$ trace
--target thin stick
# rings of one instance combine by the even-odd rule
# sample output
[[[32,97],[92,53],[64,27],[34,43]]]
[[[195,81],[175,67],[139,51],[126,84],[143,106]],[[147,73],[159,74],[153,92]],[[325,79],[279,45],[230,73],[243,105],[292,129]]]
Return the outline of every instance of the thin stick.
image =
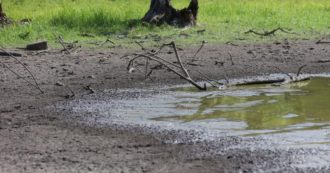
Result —
[[[322,40],[325,38],[322,38],[315,43],[317,44],[330,44],[330,41],[326,41]]]
[[[274,34],[278,31],[281,31],[285,33],[291,34],[295,34],[296,33],[291,33],[280,27],[277,28],[270,31],[266,31],[263,33],[258,32],[253,30],[254,29],[250,29],[250,30],[245,32],[245,34],[253,33],[253,34],[261,36],[265,36],[276,35]]]
[[[63,50],[67,52],[67,54],[71,54],[71,53],[64,44],[64,42],[62,38],[62,37],[59,36],[58,39],[59,44],[60,43],[63,48]]]
[[[43,93],[45,93],[40,89],[41,88],[37,86],[26,79],[13,70],[8,66],[4,63],[0,61],[0,65],[1,63],[3,67],[7,69],[14,74],[19,78],[23,79],[24,81],[31,85],[35,87]]]
[[[108,42],[109,42],[114,45],[115,45],[115,42],[114,42],[108,38],[102,43],[98,45],[102,46]]]
[[[302,70],[308,65],[306,64],[304,65],[303,65],[300,67],[299,68],[296,75],[298,78],[299,76],[300,75]]]
[[[175,54],[176,57],[182,70],[187,77],[190,78],[190,76],[188,72],[183,65],[183,64],[177,50],[175,42],[171,42],[170,44],[171,44],[174,50]]]
[[[203,48],[207,42],[206,41],[202,41],[202,43],[199,49],[197,50],[192,58],[193,59],[195,59],[197,55]],[[199,59],[199,58],[198,57],[198,59]]]
[[[148,50],[144,48],[144,47],[140,42],[136,41],[135,41],[136,44],[141,47],[142,50]]]
[[[21,65],[22,65],[25,70],[29,73],[33,80],[35,84],[35,85],[38,89],[39,91],[40,89],[41,93],[45,93],[44,92],[40,87],[35,77],[32,73],[23,63],[10,53],[6,51],[2,46],[0,49],[4,52],[8,54],[12,58],[16,61]]]
[[[145,81],[148,77],[149,63],[149,58],[146,59],[145,68]]]
[[[234,60],[233,62],[233,57],[230,51],[229,50],[228,54],[230,58],[231,64],[232,66],[235,65]]]
[[[228,76],[228,74],[226,68],[224,68],[224,75],[223,75],[225,80],[227,84],[227,86],[230,82]]]

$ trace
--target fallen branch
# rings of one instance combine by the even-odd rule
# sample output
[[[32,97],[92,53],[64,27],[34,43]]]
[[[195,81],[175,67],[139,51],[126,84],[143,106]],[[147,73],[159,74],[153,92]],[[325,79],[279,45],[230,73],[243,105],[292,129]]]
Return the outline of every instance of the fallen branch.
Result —
[[[206,86],[203,87],[198,84],[193,80],[191,79],[189,75],[187,76],[182,74],[176,70],[172,67],[171,68],[171,64],[167,64],[167,63],[157,58],[147,55],[142,54],[139,56],[134,57],[131,61],[130,59],[129,66],[134,63],[133,62],[139,58],[143,57],[144,58],[149,58],[147,59],[155,61],[161,64],[166,67],[166,68],[174,73],[180,77],[184,79],[196,87],[201,90],[206,90]],[[128,69],[133,69],[130,67],[128,67]]]
[[[283,83],[287,80],[284,78],[280,78],[278,79],[267,79],[261,80],[247,81],[243,81],[245,82],[235,84],[235,86],[251,85],[267,84]]]
[[[254,31],[256,30],[251,29],[243,33],[247,34],[252,33],[256,35],[263,36],[274,36],[276,32],[280,31],[286,33],[291,34],[295,34],[293,33],[292,33],[280,27],[275,29],[274,29],[270,31],[266,31],[262,33],[260,32]]]
[[[147,78],[151,75],[154,70],[159,69],[163,67],[167,68],[170,71],[174,73],[180,77],[184,79],[200,90],[207,90],[207,89],[206,85],[202,86],[200,85],[192,79],[189,72],[190,70],[186,69],[184,66],[175,43],[176,42],[172,42],[168,44],[163,44],[158,50],[153,52],[148,50],[143,47],[143,45],[139,44],[136,42],[142,49],[146,53],[135,53],[130,55],[126,55],[120,58],[128,57],[132,57],[128,63],[127,68],[128,71],[131,72],[135,70],[134,63],[137,60],[141,58],[146,59],[144,72],[145,78]],[[178,64],[169,61],[165,59],[158,56],[157,55],[162,49],[167,46],[173,49],[177,63]],[[212,86],[216,85],[212,84],[212,80],[206,77],[206,75],[202,75],[200,71],[196,72],[203,76],[203,79],[206,79]],[[160,64],[152,68],[150,68],[149,69],[150,61],[154,61],[158,63]]]
[[[330,59],[325,59],[323,60],[319,60],[313,62],[317,63],[330,63]]]
[[[324,38],[323,38],[319,40],[315,43],[318,44],[330,44],[330,41],[324,41]]]

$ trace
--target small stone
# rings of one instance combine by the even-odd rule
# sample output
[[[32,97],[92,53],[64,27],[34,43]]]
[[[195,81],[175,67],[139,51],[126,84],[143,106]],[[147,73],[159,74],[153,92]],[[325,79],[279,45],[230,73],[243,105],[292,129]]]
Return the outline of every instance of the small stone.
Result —
[[[55,83],[56,86],[64,86],[64,84],[60,82]]]
[[[89,79],[93,79],[97,78],[93,75],[91,75],[86,77]]]

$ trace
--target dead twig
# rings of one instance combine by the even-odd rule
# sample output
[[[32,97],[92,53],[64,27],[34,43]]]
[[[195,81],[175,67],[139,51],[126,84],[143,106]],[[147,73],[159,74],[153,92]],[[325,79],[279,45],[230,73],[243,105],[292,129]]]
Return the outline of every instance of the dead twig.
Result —
[[[150,76],[148,75],[149,73],[148,74],[149,64],[149,60],[147,57],[145,65],[145,80]]]
[[[102,46],[109,42],[110,43],[114,45],[115,45],[115,42],[114,42],[108,38],[102,43],[98,45]]]
[[[177,48],[175,42],[171,42],[170,45],[172,45],[173,49],[175,53],[175,55],[180,66],[182,70],[183,71],[187,78],[191,78],[187,70],[184,66],[178,53]]]
[[[307,67],[307,64],[304,65],[301,66],[301,68],[300,66],[296,74],[297,77],[299,77],[301,73],[302,70],[306,67]]]
[[[233,46],[238,46],[238,45],[233,43],[229,41],[225,43],[225,44]]]
[[[198,50],[197,50],[192,58],[194,60],[199,52],[201,51],[207,42],[208,41],[202,41],[202,43]],[[200,59],[199,57],[198,59]]]
[[[32,86],[35,86],[41,93],[45,93],[44,92],[39,85],[35,77],[32,73],[23,63],[10,53],[5,50],[5,49],[1,47],[0,50],[6,53],[13,59],[21,65],[29,74],[33,80],[35,84],[33,84],[30,82],[27,83],[34,85]],[[16,75],[20,78],[22,78],[26,81],[29,81],[27,80],[26,79],[22,77],[8,66],[2,62],[1,63],[2,65]]]
[[[185,68],[182,61],[177,48],[175,42],[172,42],[168,44],[163,44],[157,51],[153,52],[149,51],[146,49],[141,45],[139,46],[145,51],[144,55],[143,53],[135,53],[130,55],[126,55],[122,57],[129,57],[133,56],[128,63],[127,70],[129,71],[133,71],[130,69],[135,69],[133,66],[135,61],[141,58],[146,59],[144,75],[147,79],[152,73],[154,69],[155,71],[155,67],[149,69],[150,62],[148,61],[154,61],[160,64],[161,65],[156,65],[157,69],[160,68],[164,67],[166,68],[180,77],[184,79],[193,85],[197,88],[201,90],[205,90],[207,89],[206,85],[202,86],[200,85],[192,79],[189,73],[189,70]],[[171,62],[165,59],[158,56],[157,55],[162,49],[167,46],[173,48],[174,53],[178,64],[174,63]],[[207,80],[212,86],[216,86],[212,84],[211,79],[207,78]],[[181,74],[178,70],[182,70]],[[203,73],[199,72],[197,73],[201,74]],[[205,80],[205,75],[203,77]]]
[[[313,62],[315,63],[330,63],[330,59],[325,59],[323,60],[319,60]]]
[[[189,77],[188,78],[189,74],[188,76],[182,74],[168,64],[164,63],[163,61],[148,55],[142,54],[139,56],[134,57],[133,61],[139,58],[144,57],[142,58],[147,58],[151,60],[155,61],[165,66],[166,68],[174,73],[180,77],[184,79],[196,87],[201,90],[206,90],[206,86],[202,87]],[[130,64],[132,64],[132,60],[131,59]],[[130,67],[129,69],[131,69]]]
[[[261,36],[274,36],[276,32],[280,31],[288,34],[294,34],[296,33],[292,33],[280,27],[277,28],[270,31],[266,31],[262,33],[260,32],[254,31],[256,30],[251,29],[243,33],[248,34],[253,33],[253,34]]]
[[[235,64],[233,60],[233,56],[232,56],[231,52],[228,52],[229,57],[231,62],[231,65],[234,66]]]
[[[69,85],[65,85],[65,87],[69,90],[71,94],[69,94],[63,97],[67,98],[65,99],[70,99],[75,97],[76,96],[74,91],[73,91]]]
[[[142,47],[140,48],[144,51],[148,49],[145,48],[144,47],[140,42],[136,41],[134,42],[140,47]]]
[[[330,41],[324,41],[324,38],[323,38],[319,40],[315,43],[318,44],[330,44]]]
[[[42,93],[43,93],[45,92],[41,90],[40,87],[39,87],[27,80],[27,79],[23,77],[13,70],[8,66],[4,63],[0,61],[0,63],[3,67],[7,69],[14,74],[19,78],[22,79],[29,84],[35,87]]]
[[[9,56],[22,57],[22,54],[18,53],[8,52],[10,53],[6,52],[0,52],[0,56]]]

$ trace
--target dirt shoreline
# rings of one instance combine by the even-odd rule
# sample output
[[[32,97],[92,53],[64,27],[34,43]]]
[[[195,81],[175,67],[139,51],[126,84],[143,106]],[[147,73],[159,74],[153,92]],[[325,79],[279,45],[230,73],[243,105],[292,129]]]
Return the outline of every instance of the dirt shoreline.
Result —
[[[10,50],[15,52],[19,52],[27,56],[17,57],[32,71],[46,94],[41,94],[36,89],[14,75],[5,68],[0,68],[0,84],[1,88],[0,111],[0,172],[236,172],[253,171],[254,167],[250,159],[229,159],[225,153],[222,157],[213,157],[203,154],[200,145],[185,144],[175,145],[164,144],[153,136],[136,133],[126,129],[106,128],[95,128],[68,121],[59,113],[49,111],[46,107],[53,105],[60,101],[66,100],[66,96],[71,94],[70,88],[75,94],[75,100],[91,92],[85,87],[89,86],[97,92],[102,92],[107,89],[126,88],[137,88],[186,83],[181,79],[166,70],[160,70],[153,73],[151,80],[144,81],[144,75],[127,73],[126,68],[128,60],[119,58],[124,54],[135,51],[122,49],[98,50],[92,50],[84,49],[76,54],[66,55],[57,50],[51,50],[44,52],[28,52],[20,50]],[[329,60],[330,44],[317,44],[313,41],[287,41],[264,44],[238,45],[208,45],[199,53],[200,61],[193,62],[199,66],[187,66],[191,69],[197,69],[214,79],[223,79],[225,75],[231,78],[270,74],[279,72],[278,67],[284,72],[296,73],[299,67],[307,63],[304,73],[323,73],[330,72],[330,63],[323,60]],[[1,61],[9,65],[23,76],[27,74],[19,64],[8,57],[0,57]],[[192,62],[191,58],[198,48],[187,48],[179,52],[184,62]],[[301,170],[290,169],[291,164],[281,169],[290,172],[309,172],[308,168]],[[174,54],[166,49],[161,56],[174,61]],[[276,157],[270,154],[266,159],[266,163]],[[198,74],[192,75],[198,80]],[[232,61],[228,53],[232,55]]]

